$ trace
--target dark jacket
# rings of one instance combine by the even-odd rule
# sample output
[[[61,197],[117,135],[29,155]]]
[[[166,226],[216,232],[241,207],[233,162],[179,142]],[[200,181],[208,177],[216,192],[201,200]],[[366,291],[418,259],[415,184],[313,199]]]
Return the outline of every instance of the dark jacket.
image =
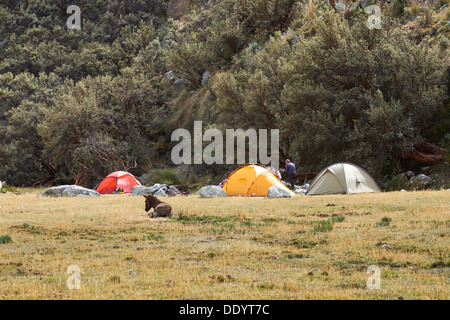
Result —
[[[286,170],[285,169],[286,174],[291,176],[292,175],[296,175],[296,173],[295,164],[291,162],[287,163],[285,168]]]

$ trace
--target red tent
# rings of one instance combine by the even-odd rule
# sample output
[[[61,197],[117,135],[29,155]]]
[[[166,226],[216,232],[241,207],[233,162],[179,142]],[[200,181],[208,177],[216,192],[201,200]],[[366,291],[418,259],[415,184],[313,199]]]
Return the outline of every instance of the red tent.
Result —
[[[139,181],[131,174],[127,172],[122,171],[118,171],[110,174],[103,180],[97,188],[96,191],[102,194],[111,194],[115,191],[121,189],[126,193],[130,193],[132,189],[135,185],[141,185]]]

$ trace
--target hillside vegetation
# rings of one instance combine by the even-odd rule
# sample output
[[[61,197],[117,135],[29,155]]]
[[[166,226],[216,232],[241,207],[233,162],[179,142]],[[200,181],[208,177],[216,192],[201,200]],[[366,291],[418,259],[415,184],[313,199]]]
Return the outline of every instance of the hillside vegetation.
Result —
[[[388,1],[359,1],[227,0],[217,1],[171,0],[94,0],[3,0],[0,7],[0,179],[15,187],[73,183],[93,188],[107,174],[116,170],[126,170],[140,176],[154,169],[171,167],[171,133],[178,128],[192,129],[194,120],[202,120],[204,128],[280,129],[280,157],[292,159],[300,172],[317,172],[334,161],[349,161],[362,166],[381,183],[383,179],[401,172],[444,161],[449,144],[450,108],[448,94],[448,70],[449,8],[445,1],[396,0]],[[68,5],[79,5],[82,13],[82,30],[69,30],[66,26]],[[363,9],[371,4],[379,5],[383,14],[381,29],[369,29],[366,24],[369,15]],[[210,176],[222,176],[223,167],[200,165],[194,170]]]

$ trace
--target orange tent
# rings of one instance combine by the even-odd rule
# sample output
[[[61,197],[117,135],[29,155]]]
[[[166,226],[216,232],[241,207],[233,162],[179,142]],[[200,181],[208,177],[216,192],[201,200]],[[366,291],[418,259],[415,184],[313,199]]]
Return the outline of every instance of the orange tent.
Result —
[[[131,174],[127,172],[122,171],[118,171],[110,174],[103,180],[97,188],[96,191],[102,194],[111,194],[115,191],[120,189],[124,191],[124,193],[131,193],[132,188],[136,185],[141,185],[139,181]]]
[[[226,181],[224,183],[222,187],[229,197],[234,195],[243,196],[258,196],[262,197],[267,196],[268,189],[272,186],[278,186],[288,191],[293,195],[295,194],[290,190],[280,181],[278,177],[261,165],[252,164],[240,168],[230,174]]]

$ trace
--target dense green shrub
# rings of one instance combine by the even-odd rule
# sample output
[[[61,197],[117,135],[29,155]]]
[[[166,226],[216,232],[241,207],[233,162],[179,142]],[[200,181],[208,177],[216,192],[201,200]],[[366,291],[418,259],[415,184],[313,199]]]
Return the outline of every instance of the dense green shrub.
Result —
[[[0,193],[4,193],[11,192],[16,193],[17,191],[18,190],[14,187],[10,186],[7,184],[2,184],[2,188],[0,189]]]
[[[130,5],[128,0],[73,1],[82,8],[82,30],[67,30],[64,1],[3,0],[0,8],[0,179],[8,179],[9,184],[24,186],[71,183],[93,187],[106,175],[115,170],[132,170],[135,175],[144,175],[148,166],[157,167],[169,161],[172,144],[170,136],[175,128],[192,129],[193,120],[202,120],[205,128],[280,129],[280,158],[292,158],[300,171],[315,172],[334,162],[349,161],[362,166],[376,178],[392,174],[392,164],[412,150],[418,140],[445,146],[449,120],[446,73],[448,44],[443,31],[435,31],[440,44],[411,38],[397,26],[424,10],[415,3],[414,13],[403,10],[413,2],[396,0],[383,6],[383,17],[382,30],[369,30],[366,25],[367,17],[361,6],[333,11],[328,1],[257,0],[253,1],[223,0],[219,1],[139,0]],[[419,21],[430,22],[433,5],[426,4],[427,14]],[[213,166],[207,166],[208,173],[218,177],[218,170]],[[177,181],[165,175],[168,183]]]
[[[8,235],[2,235],[4,236],[0,236],[0,244],[4,244],[12,242],[12,238]]]
[[[390,180],[386,183],[385,187],[386,191],[399,191],[406,188],[406,181],[404,175],[400,174],[397,175],[396,175]]]
[[[142,177],[146,184],[152,185],[156,183],[171,185],[176,185],[180,184],[180,181],[176,173],[170,170],[166,169],[155,169],[150,171],[146,174],[142,176]]]

